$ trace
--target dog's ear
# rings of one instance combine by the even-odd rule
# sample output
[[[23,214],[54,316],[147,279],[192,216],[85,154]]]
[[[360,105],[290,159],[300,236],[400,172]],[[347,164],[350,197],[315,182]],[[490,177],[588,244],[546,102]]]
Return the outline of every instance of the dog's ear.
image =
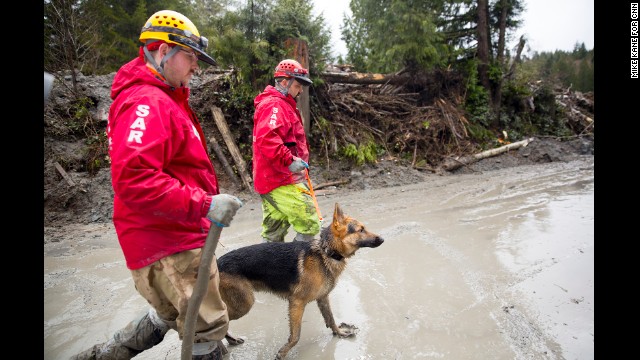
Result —
[[[342,210],[337,202],[336,201],[334,211],[333,220],[334,224],[343,222],[344,215]]]

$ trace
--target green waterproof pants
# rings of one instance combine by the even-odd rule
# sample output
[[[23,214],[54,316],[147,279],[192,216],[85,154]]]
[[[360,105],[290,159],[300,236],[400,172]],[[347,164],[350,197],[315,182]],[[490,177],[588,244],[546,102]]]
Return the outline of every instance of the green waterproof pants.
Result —
[[[321,225],[318,212],[315,207],[308,185],[304,183],[298,183],[279,187],[266,194],[261,195],[263,217],[261,234],[264,240],[283,242],[291,226],[299,234],[313,236],[319,233]]]

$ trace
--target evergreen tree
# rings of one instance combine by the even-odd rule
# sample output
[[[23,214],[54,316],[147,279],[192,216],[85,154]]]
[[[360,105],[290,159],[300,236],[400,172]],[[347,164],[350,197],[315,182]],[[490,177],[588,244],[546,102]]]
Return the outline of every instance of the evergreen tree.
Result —
[[[389,0],[351,0],[350,6],[353,16],[344,18],[342,35],[347,45],[347,61],[353,63],[361,71],[390,73],[405,68],[412,70],[432,68],[435,64],[440,64],[442,58],[446,58],[447,51],[443,44],[441,37],[437,32],[432,16],[432,9],[429,1]]]

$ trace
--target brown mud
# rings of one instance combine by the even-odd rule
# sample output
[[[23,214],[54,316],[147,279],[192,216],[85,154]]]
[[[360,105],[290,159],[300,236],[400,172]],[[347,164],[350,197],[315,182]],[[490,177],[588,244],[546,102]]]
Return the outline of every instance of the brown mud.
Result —
[[[520,152],[487,159],[450,174],[426,174],[380,161],[377,168],[351,169],[349,184],[318,191],[318,201],[326,222],[331,220],[333,206],[337,201],[346,213],[364,222],[372,230],[385,238],[385,243],[376,249],[361,249],[351,260],[330,297],[336,321],[358,326],[358,335],[347,339],[335,338],[325,326],[316,305],[309,304],[304,315],[300,342],[289,352],[289,359],[594,359],[594,161],[592,146],[586,155],[554,143]],[[44,227],[44,359],[61,360],[106,339],[147,308],[145,301],[136,293],[109,219],[108,183],[87,185],[87,189],[100,188],[107,192],[84,211],[77,210],[76,218],[86,220],[95,217],[97,221],[57,222]],[[285,301],[268,294],[260,294],[250,314],[230,324],[231,333],[246,340],[243,345],[231,347],[225,359],[272,359],[289,335]],[[241,193],[244,204],[229,228],[224,228],[218,254],[260,241],[261,205],[255,196]],[[175,331],[170,331],[162,343],[134,359],[180,359],[180,342]]]

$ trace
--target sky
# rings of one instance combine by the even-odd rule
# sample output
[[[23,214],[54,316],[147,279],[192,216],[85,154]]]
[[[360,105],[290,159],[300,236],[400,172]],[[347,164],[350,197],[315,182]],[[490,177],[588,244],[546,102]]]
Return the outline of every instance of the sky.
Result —
[[[522,17],[524,25],[516,31],[514,38],[509,47],[514,49],[521,34],[525,34],[528,39],[529,52],[525,46],[524,53],[533,52],[552,52],[556,50],[572,51],[576,42],[584,42],[588,51],[594,48],[594,0],[525,0],[526,9]],[[314,14],[318,15],[322,11],[332,33],[332,47],[334,56],[341,54],[345,56],[347,52],[345,43],[340,38],[340,27],[342,23],[343,14],[347,12],[350,16],[349,0],[314,0]]]

